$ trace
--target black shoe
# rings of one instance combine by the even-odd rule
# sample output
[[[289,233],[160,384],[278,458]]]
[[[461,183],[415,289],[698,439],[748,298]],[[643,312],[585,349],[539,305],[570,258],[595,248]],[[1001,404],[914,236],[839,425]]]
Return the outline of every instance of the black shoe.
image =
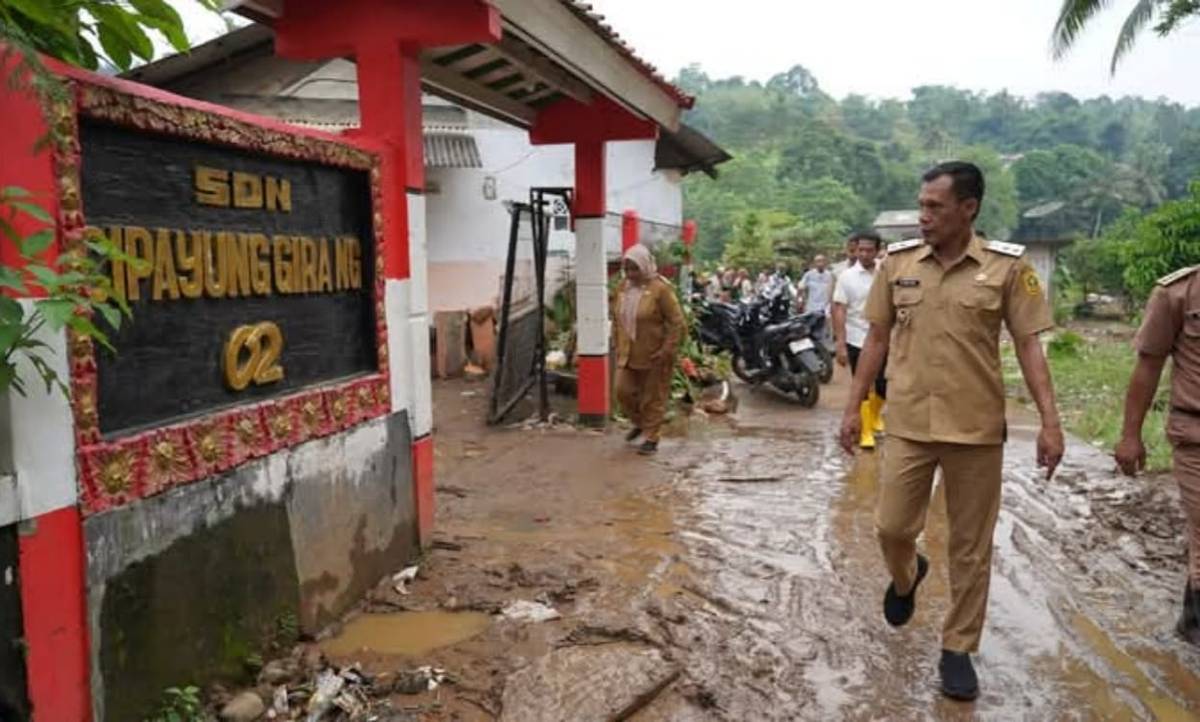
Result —
[[[1181,615],[1176,626],[1176,631],[1183,639],[1192,644],[1200,646],[1200,594],[1193,590],[1189,582],[1184,591]]]
[[[913,587],[907,595],[902,596],[897,593],[894,582],[890,584],[886,592],[884,602],[884,615],[889,624],[895,627],[903,626],[911,619],[915,608],[915,593],[921,582],[926,576],[929,566],[927,559],[918,553],[917,558],[917,574]]]
[[[626,434],[625,439],[626,442],[631,442],[637,439],[643,433],[641,428],[634,427]]]
[[[971,701],[976,699],[979,693],[977,677],[969,654],[943,650],[939,666],[939,672],[941,679],[941,690],[944,695],[952,699],[963,701]]]
[[[648,456],[656,453],[658,449],[658,442],[647,440],[640,445],[637,450],[639,454]]]

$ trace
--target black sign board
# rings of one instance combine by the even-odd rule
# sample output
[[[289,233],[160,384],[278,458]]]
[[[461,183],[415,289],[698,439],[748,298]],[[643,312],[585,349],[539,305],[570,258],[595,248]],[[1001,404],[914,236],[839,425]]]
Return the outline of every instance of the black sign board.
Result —
[[[378,368],[374,286],[375,253],[369,171],[275,158],[266,154],[153,134],[83,119],[80,126],[82,201],[90,234],[102,234],[138,261],[113,263],[113,285],[128,299],[134,317],[111,337],[117,353],[97,348],[97,408],[101,434],[109,438],[225,407],[282,395],[315,384],[375,372]]]

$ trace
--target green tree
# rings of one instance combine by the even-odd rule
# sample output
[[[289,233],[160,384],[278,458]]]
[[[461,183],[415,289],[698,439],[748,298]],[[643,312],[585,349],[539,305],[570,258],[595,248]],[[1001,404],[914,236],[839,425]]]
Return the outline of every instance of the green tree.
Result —
[[[66,395],[67,389],[49,362],[50,347],[39,338],[43,332],[61,332],[65,327],[111,348],[106,334],[93,321],[99,315],[110,329],[118,329],[129,310],[123,299],[115,294],[103,264],[118,260],[140,264],[106,241],[89,240],[84,248],[67,250],[50,259],[54,240],[53,219],[25,189],[12,186],[0,188],[0,241],[14,244],[23,262],[17,267],[0,266],[0,289],[27,296],[33,288],[45,294],[27,306],[0,295],[0,395],[10,388],[25,395],[28,381],[20,376],[18,362],[23,358],[44,383],[48,393],[56,386]],[[88,69],[99,69],[102,59],[121,70],[131,67],[135,57],[145,60],[153,58],[154,48],[148,32],[156,32],[181,51],[189,46],[180,15],[166,0],[130,0],[126,3],[98,0],[49,1],[45,0],[0,0],[0,66],[7,91],[34,93],[47,111],[67,98],[63,85],[42,65],[39,52]],[[68,142],[49,121],[50,135],[43,142],[54,145]],[[196,0],[214,11],[219,0]]]
[[[1139,34],[1159,15],[1163,18],[1154,30],[1161,36],[1165,36],[1177,30],[1180,24],[1200,13],[1200,3],[1196,0],[1137,0],[1126,18],[1118,35],[1110,65],[1110,72],[1115,74],[1117,66],[1133,47]],[[1063,0],[1059,15],[1054,27],[1052,39],[1054,56],[1060,58],[1066,55],[1074,45],[1082,32],[1093,19],[1110,4],[1107,0]]]
[[[1123,275],[1127,289],[1139,301],[1147,298],[1158,278],[1181,268],[1200,263],[1200,183],[1193,183],[1189,195],[1178,200],[1168,202],[1142,217],[1131,215],[1127,221],[1117,225],[1112,234],[1128,235]]]

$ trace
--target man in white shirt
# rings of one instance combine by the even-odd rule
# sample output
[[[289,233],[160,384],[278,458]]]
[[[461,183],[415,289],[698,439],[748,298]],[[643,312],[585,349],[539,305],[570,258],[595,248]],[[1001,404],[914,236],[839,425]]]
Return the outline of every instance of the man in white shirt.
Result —
[[[837,343],[836,356],[838,363],[844,367],[848,364],[853,375],[870,327],[863,312],[875,275],[882,239],[874,232],[855,233],[857,262],[840,273],[834,286],[832,314]],[[883,432],[882,410],[886,394],[886,382],[882,368],[873,389],[861,406],[862,426],[860,444],[863,449],[875,449],[875,433]]]

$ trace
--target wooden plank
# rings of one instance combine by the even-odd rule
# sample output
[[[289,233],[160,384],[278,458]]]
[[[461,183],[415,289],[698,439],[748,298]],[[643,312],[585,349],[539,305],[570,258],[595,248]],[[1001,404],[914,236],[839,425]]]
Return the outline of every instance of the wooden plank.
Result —
[[[591,101],[592,93],[586,84],[578,80],[546,58],[538,55],[525,44],[509,35],[505,35],[493,49],[521,69],[522,73],[556,89],[563,94],[585,104]]]
[[[504,94],[490,89],[466,78],[451,70],[439,66],[426,56],[422,56],[421,65],[422,83],[430,88],[436,94],[443,95],[454,101],[494,116],[507,122],[513,122],[523,127],[531,126],[536,116],[536,111],[523,103],[513,100]]]
[[[577,17],[559,0],[493,0],[493,4],[502,12],[506,33],[513,32],[526,42],[623,106],[673,132],[678,129],[681,111],[674,99],[621,55],[603,38]]]

